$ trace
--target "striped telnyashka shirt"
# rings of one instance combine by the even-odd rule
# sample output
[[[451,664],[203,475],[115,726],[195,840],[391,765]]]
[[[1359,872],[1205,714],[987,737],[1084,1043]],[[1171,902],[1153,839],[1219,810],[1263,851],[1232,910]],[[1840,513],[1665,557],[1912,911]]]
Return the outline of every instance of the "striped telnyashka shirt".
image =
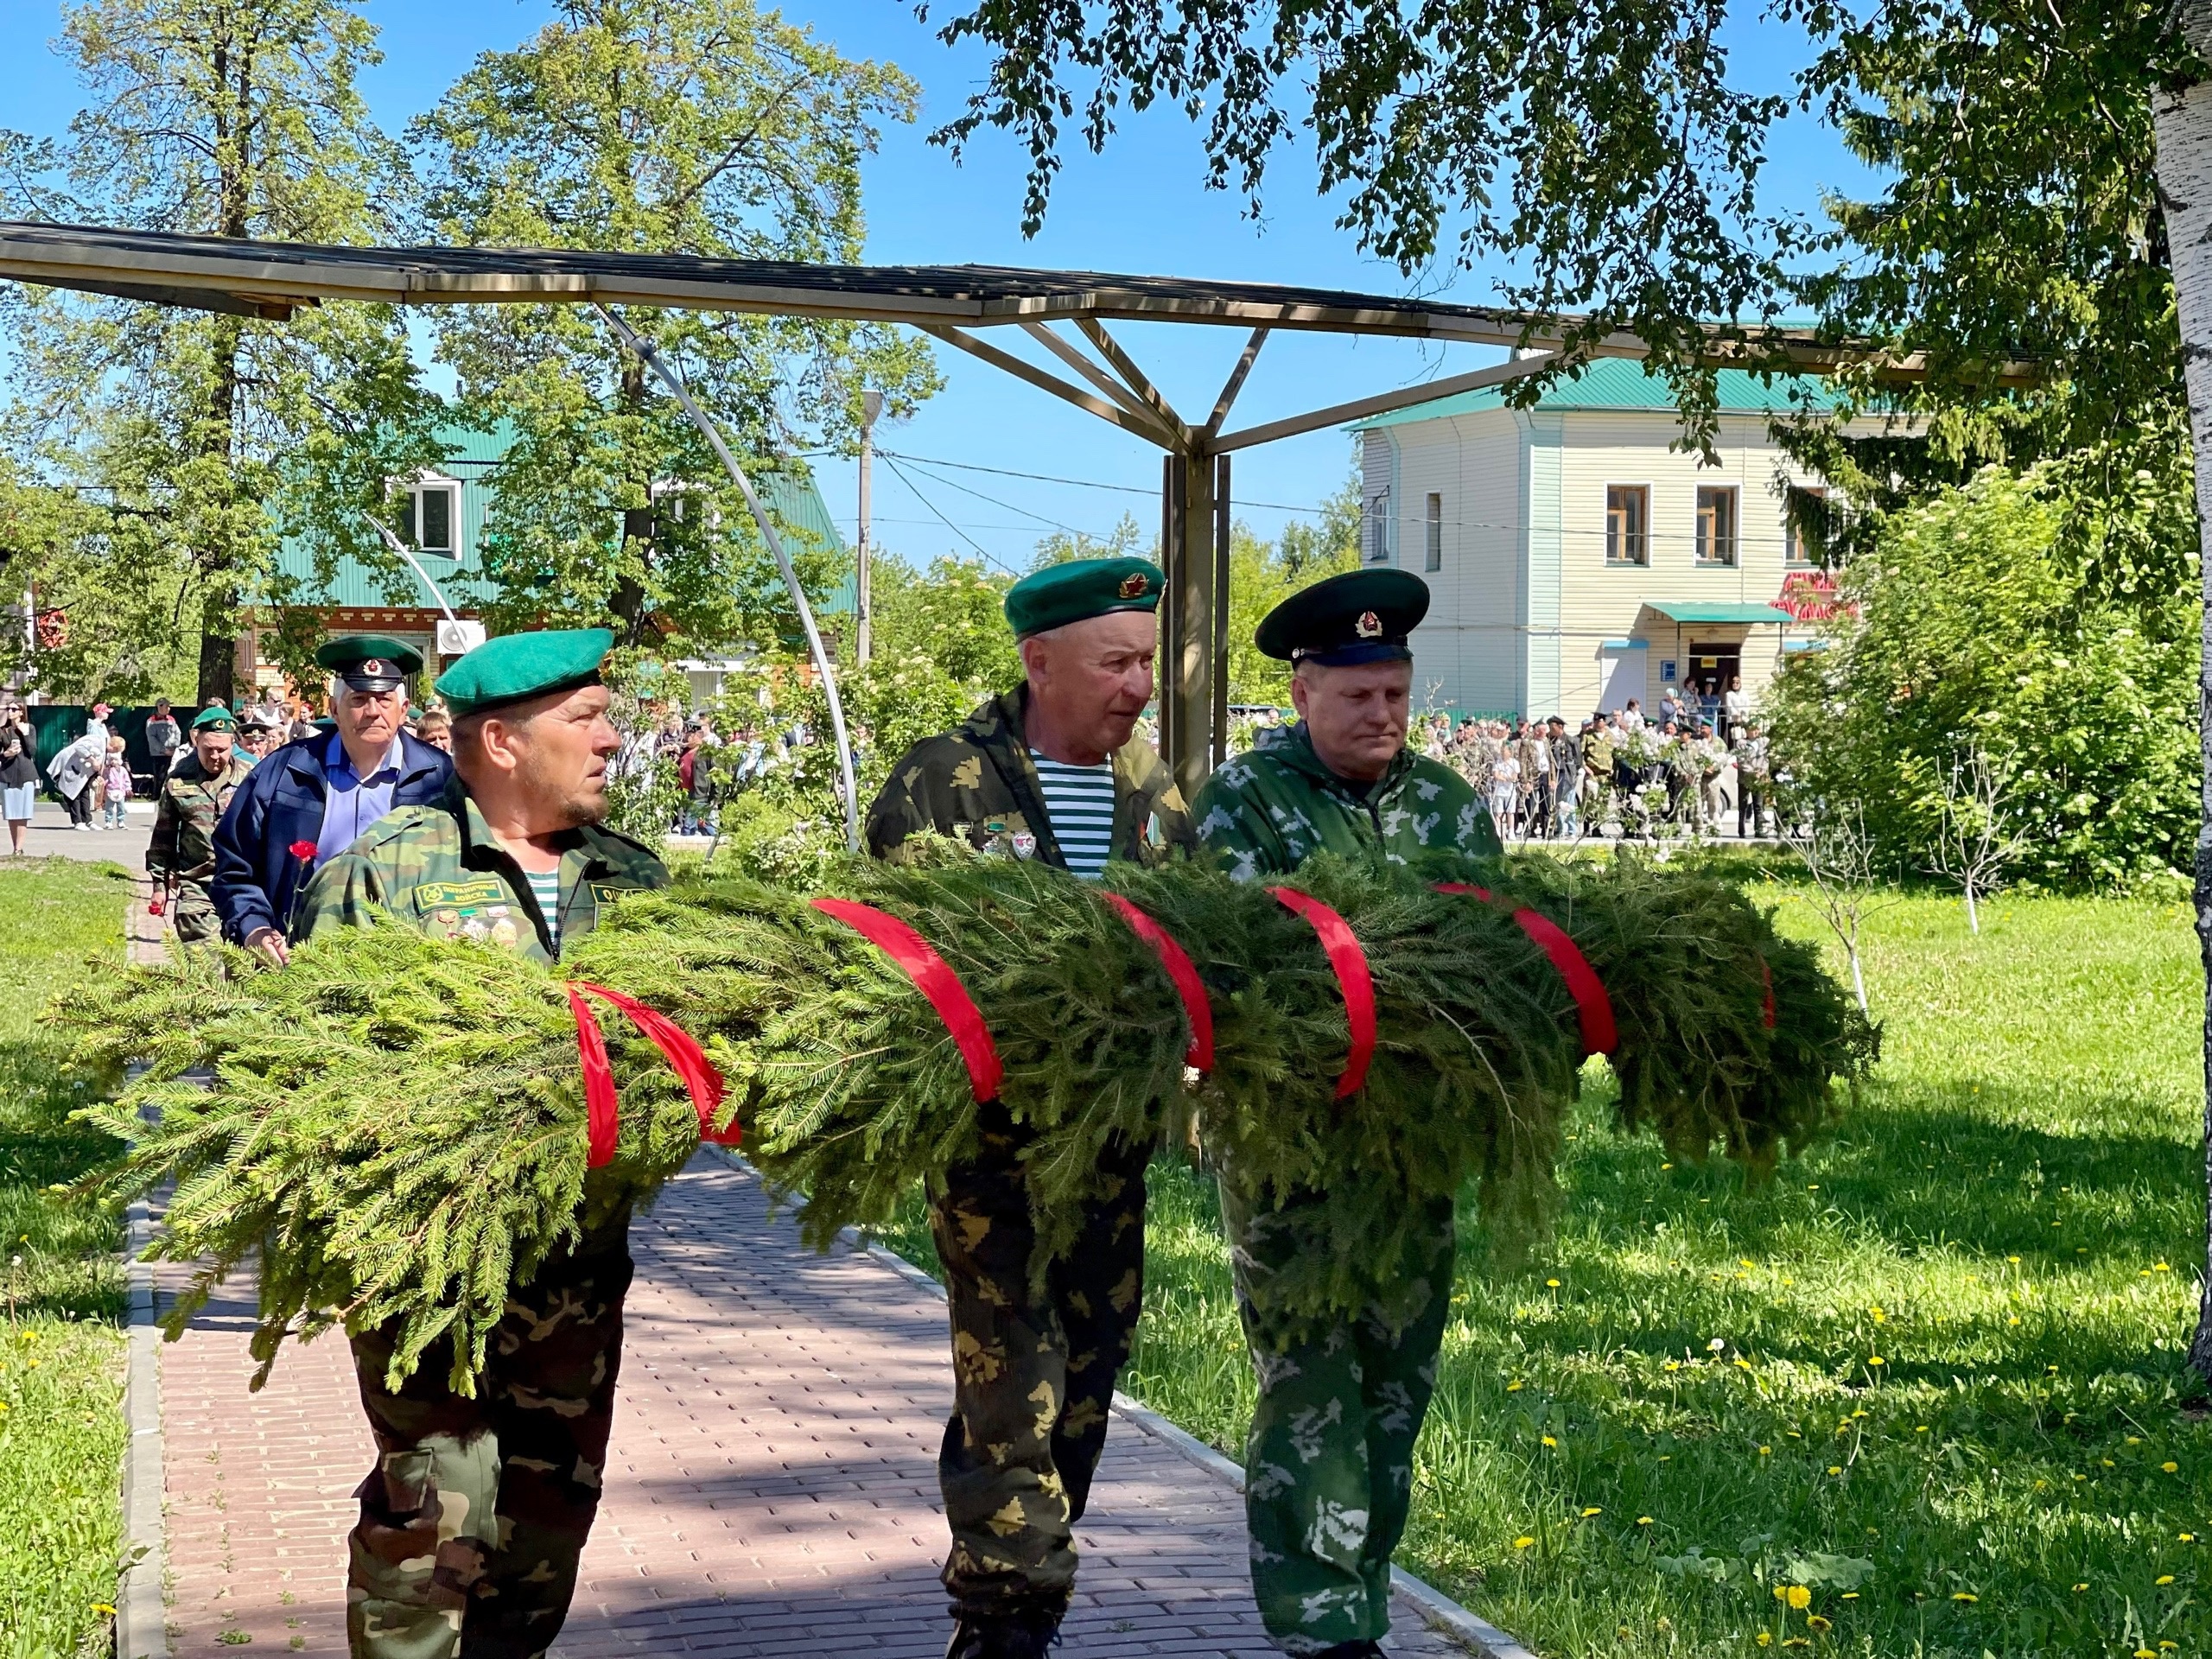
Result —
[[[1115,800],[1111,761],[1089,766],[1064,764],[1049,759],[1032,749],[1029,755],[1037,772],[1052,828],[1070,870],[1083,879],[1097,879],[1110,854]]]

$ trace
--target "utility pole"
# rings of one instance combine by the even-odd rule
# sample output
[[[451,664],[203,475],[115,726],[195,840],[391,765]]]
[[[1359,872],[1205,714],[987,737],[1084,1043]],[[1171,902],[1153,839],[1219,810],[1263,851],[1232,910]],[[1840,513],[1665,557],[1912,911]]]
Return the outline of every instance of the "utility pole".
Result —
[[[883,405],[883,393],[870,388],[862,392],[862,420],[858,461],[858,505],[856,549],[856,606],[855,626],[856,664],[864,667],[870,662],[872,649],[871,543],[872,433]]]

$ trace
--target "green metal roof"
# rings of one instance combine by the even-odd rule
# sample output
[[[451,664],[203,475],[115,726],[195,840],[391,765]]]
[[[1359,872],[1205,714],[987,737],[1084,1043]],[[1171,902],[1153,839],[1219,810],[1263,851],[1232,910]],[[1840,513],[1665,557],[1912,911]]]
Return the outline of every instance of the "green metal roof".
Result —
[[[1676,406],[1665,378],[1649,372],[1640,361],[1621,359],[1599,359],[1585,365],[1575,376],[1552,385],[1539,400],[1537,407],[1553,410],[1601,410],[1674,413]],[[1817,377],[1778,375],[1766,379],[1744,370],[1721,370],[1717,374],[1718,408],[1723,412],[1770,414],[1803,410],[1824,411],[1834,407],[1827,383]],[[1507,407],[1504,390],[1493,386],[1383,414],[1357,423],[1351,429],[1364,430]]]
[[[486,515],[496,492],[497,471],[515,439],[513,429],[504,423],[488,432],[459,426],[440,428],[436,435],[449,453],[437,470],[461,481],[461,509],[454,554],[418,553],[425,568],[456,608],[467,610],[493,598],[493,590],[480,577],[480,551]],[[277,556],[280,573],[300,586],[291,602],[317,607],[436,607],[436,601],[413,572],[370,564],[352,556],[340,558],[328,581],[318,581],[313,555],[302,541],[289,538]],[[847,546],[812,479],[764,471],[751,475],[762,503],[780,527],[797,533],[793,538],[842,554]],[[810,596],[823,613],[852,612],[856,603],[856,583],[849,574],[830,593]]]
[[[1677,601],[1645,600],[1645,604],[1651,609],[1675,622],[1713,624],[1786,624],[1793,620],[1788,612],[1769,603]]]

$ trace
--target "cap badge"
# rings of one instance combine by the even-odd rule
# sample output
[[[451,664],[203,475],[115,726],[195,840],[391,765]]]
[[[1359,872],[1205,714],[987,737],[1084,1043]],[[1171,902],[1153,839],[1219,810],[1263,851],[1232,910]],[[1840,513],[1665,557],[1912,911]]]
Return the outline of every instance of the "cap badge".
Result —
[[[1141,571],[1131,573],[1125,576],[1119,587],[1119,598],[1125,600],[1135,599],[1144,595],[1147,590],[1149,583],[1146,574]]]
[[[365,677],[395,677],[397,671],[388,663],[378,658],[366,658],[357,664],[354,672]]]
[[[1370,610],[1361,613],[1355,624],[1355,632],[1359,639],[1367,639],[1379,638],[1382,632],[1382,625],[1376,613]]]

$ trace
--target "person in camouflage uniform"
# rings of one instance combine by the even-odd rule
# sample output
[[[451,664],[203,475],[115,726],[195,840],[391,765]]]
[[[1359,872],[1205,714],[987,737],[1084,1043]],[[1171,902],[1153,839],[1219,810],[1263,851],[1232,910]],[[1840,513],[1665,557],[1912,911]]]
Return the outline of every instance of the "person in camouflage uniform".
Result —
[[[393,1333],[376,1327],[352,1338],[357,1379],[379,1455],[356,1493],[361,1511],[349,1538],[347,1637],[354,1659],[521,1659],[546,1653],[564,1622],[601,1491],[621,1354],[623,1301],[633,1272],[623,1205],[543,1263],[530,1281],[513,1283],[473,1399],[446,1388],[449,1357],[435,1344],[397,1389],[385,1384]],[[439,802],[397,808],[312,874],[296,912],[295,939],[387,919],[548,963],[626,893],[666,885],[666,869],[647,848],[605,827],[607,764],[620,745],[597,671],[613,638],[604,629],[504,636],[461,658],[436,683],[454,713],[455,775]]]
[[[210,708],[193,721],[191,752],[171,767],[160,768],[156,817],[146,858],[146,868],[168,898],[179,941],[188,945],[219,941],[221,924],[207,883],[214,871],[213,834],[237,790],[245,779],[250,766],[233,753],[237,725],[227,709]]]
[[[956,1397],[939,1452],[939,1475],[952,1541],[943,1573],[956,1624],[948,1659],[1041,1659],[1064,1617],[1077,1569],[1071,1529],[1083,1515],[1105,1437],[1116,1376],[1127,1357],[1141,1300],[1147,1145],[1124,1144],[1106,1156],[1107,1198],[1092,1207],[1072,1248],[1051,1266],[1042,1296],[1032,1295],[1029,1267],[1036,1236],[1022,1164],[1030,1134],[993,1103],[985,1108],[982,1154],[948,1169],[931,1203],[931,1224],[948,1290]],[[1109,859],[1153,863],[1191,851],[1196,842],[1179,796],[1158,754],[1132,733],[1152,690],[1160,571],[1140,559],[1101,559],[1052,567],[1014,586],[1006,612],[1020,641],[1026,682],[980,709],[956,731],[925,740],[896,762],[868,817],[867,840],[875,856],[896,861],[915,836],[957,836],[980,849],[1095,876]]]
[[[1374,1659],[1389,1624],[1389,1563],[1409,1515],[1414,1446],[1433,1391],[1457,1251],[1452,1205],[1431,1203],[1397,1274],[1402,1324],[1378,1307],[1323,1332],[1287,1317],[1271,1290],[1319,1195],[1293,1195],[1269,1207],[1245,1205],[1224,1184],[1224,1211],[1238,1305],[1260,1389],[1247,1446],[1247,1508],[1254,1592],[1268,1633],[1284,1651],[1340,1659]],[[1261,622],[1256,640],[1262,652],[1294,662],[1293,697],[1301,718],[1283,744],[1237,756],[1214,772],[1192,804],[1200,836],[1243,880],[1287,877],[1316,852],[1370,855],[1410,863],[1428,851],[1497,855],[1501,839],[1472,787],[1454,771],[1404,748],[1412,672],[1408,636],[1428,608],[1427,585],[1408,572],[1348,572],[1294,594]]]

